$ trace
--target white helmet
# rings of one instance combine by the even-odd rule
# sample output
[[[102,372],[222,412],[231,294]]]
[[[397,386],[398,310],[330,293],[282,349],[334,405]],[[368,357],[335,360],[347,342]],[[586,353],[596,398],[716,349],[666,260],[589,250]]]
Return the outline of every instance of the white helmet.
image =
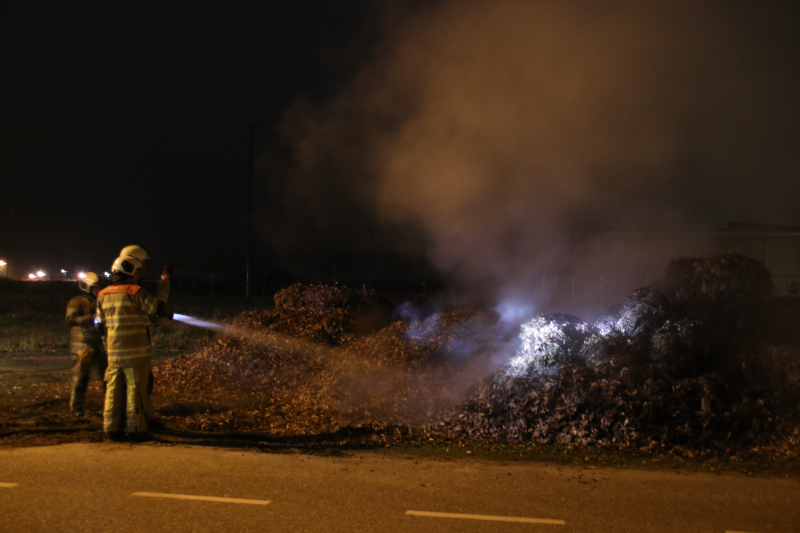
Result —
[[[143,268],[143,262],[135,257],[129,256],[119,256],[114,262],[111,269],[113,273],[120,273],[131,276],[137,268]]]
[[[88,272],[82,279],[79,279],[78,283],[81,290],[87,293],[91,294],[91,288],[100,283],[100,277],[96,274],[92,272]]]
[[[130,245],[123,248],[120,253],[120,257],[129,256],[137,259],[144,264],[144,261],[150,258],[147,250],[138,245]]]

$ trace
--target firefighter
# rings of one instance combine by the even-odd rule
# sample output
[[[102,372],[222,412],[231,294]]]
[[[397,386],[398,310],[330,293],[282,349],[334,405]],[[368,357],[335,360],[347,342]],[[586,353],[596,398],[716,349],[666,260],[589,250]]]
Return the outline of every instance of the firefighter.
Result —
[[[150,258],[148,251],[139,245],[129,245],[122,249],[119,254],[120,257],[129,256],[136,258],[143,263]],[[147,389],[148,395],[151,395],[154,387],[154,376],[151,369],[148,376]]]
[[[99,275],[90,272],[77,282],[81,291],[85,293],[74,297],[68,302],[66,312],[66,322],[71,328],[71,352],[74,364],[70,406],[71,411],[78,416],[82,416],[85,408],[85,398],[92,368],[97,370],[102,381],[108,365],[107,357],[99,331],[95,324],[96,304],[97,296],[101,288],[101,281]]]
[[[126,431],[130,440],[139,440],[147,437],[148,423],[154,415],[147,387],[152,355],[150,336],[150,327],[153,322],[152,318],[165,308],[169,290],[169,278],[166,274],[161,276],[161,283],[156,298],[140,285],[145,262],[132,255],[117,257],[112,266],[112,284],[98,293],[97,314],[107,350],[109,365],[106,375],[106,393],[104,413],[104,430],[110,440],[121,440]]]

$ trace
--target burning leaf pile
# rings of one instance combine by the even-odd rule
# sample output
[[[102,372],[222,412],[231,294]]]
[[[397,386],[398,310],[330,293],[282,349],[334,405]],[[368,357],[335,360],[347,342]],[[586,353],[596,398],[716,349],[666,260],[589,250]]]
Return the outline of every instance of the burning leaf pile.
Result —
[[[483,437],[539,442],[631,448],[643,451],[683,450],[690,454],[771,444],[784,453],[797,453],[798,397],[797,381],[800,377],[800,347],[775,347],[759,336],[757,327],[770,296],[769,273],[755,261],[739,254],[710,259],[680,259],[671,264],[666,275],[666,294],[652,289],[639,289],[617,310],[591,324],[557,313],[536,317],[522,327],[520,352],[491,379],[482,381],[479,391],[456,411],[447,425],[452,438]]]
[[[263,311],[250,311],[242,313],[231,322],[232,330],[247,330],[272,333],[332,346],[346,345],[355,337],[374,332],[390,322],[391,313],[390,304],[379,297],[373,290],[353,290],[345,287],[309,286],[296,284],[278,292],[275,296],[275,309]]]
[[[798,386],[800,382],[800,346],[773,346],[763,334],[763,310],[770,302],[769,274],[757,262],[740,255],[709,259],[681,259],[671,263],[662,289],[638,289],[621,306],[592,323],[558,313],[539,315],[516,329],[503,323],[495,313],[455,311],[391,322],[375,293],[339,288],[295,285],[277,293],[275,310],[243,313],[232,322],[226,336],[194,355],[165,362],[155,368],[157,386],[155,399],[167,424],[184,428],[289,435],[333,434],[344,428],[360,428],[368,441],[385,442],[389,439],[455,441],[474,439],[612,447],[658,452],[669,450],[687,454],[761,446],[788,454],[798,453]],[[386,432],[389,425],[403,428]]]
[[[461,311],[433,315],[410,326],[401,320],[380,328],[386,320],[380,303],[370,291],[351,291],[341,288],[295,285],[276,294],[276,309],[260,312],[246,312],[236,318],[228,329],[229,334],[195,355],[164,362],[154,368],[157,385],[154,401],[162,405],[160,412],[169,424],[190,429],[267,432],[273,435],[303,435],[334,432],[345,426],[385,427],[390,424],[416,424],[439,417],[464,397],[463,389],[488,372],[498,344],[514,338],[495,339],[497,316],[492,313],[469,313]]]

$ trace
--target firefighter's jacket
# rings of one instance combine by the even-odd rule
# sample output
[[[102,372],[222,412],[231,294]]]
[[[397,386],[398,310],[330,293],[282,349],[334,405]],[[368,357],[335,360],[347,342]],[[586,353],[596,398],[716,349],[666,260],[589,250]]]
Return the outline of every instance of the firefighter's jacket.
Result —
[[[157,299],[145,289],[137,285],[127,284],[114,284],[99,292],[97,303],[97,315],[100,320],[100,327],[105,333],[105,343],[110,368],[131,368],[150,363],[152,354],[150,336],[151,316],[156,314],[160,304],[165,304],[167,296],[165,285],[160,288]]]
[[[86,350],[102,350],[103,346],[100,333],[94,323],[96,308],[96,304],[94,299],[84,295],[78,295],[71,299],[67,304],[66,317],[66,322],[70,326],[71,348],[71,353],[78,354]]]

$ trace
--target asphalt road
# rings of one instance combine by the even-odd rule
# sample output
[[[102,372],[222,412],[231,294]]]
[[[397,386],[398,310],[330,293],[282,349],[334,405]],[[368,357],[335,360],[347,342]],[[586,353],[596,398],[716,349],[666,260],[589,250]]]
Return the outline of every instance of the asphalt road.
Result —
[[[73,444],[57,446],[0,450],[0,529],[3,533],[48,531],[189,532],[302,531],[325,532],[601,532],[800,532],[800,484],[796,478],[753,478],[738,474],[714,474],[563,467],[538,463],[498,463],[477,459],[457,460],[425,459],[373,452],[339,457],[326,457],[234,451],[184,446],[109,444]],[[529,520],[499,522],[496,518]],[[482,515],[481,520],[460,515]],[[214,501],[187,497],[223,499]]]

